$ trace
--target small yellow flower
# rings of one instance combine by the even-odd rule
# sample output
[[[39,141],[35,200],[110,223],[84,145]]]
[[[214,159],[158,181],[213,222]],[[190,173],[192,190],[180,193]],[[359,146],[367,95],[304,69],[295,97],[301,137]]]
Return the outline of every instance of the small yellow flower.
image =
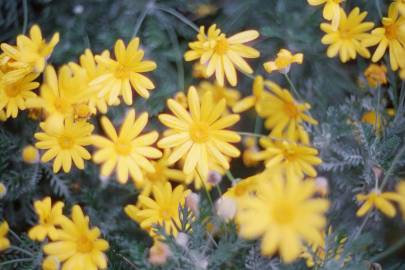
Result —
[[[235,66],[241,71],[250,74],[254,72],[243,58],[256,58],[260,56],[260,52],[243,44],[254,40],[259,37],[259,32],[254,30],[250,30],[239,33],[227,38],[225,34],[220,32],[222,31],[214,25],[209,27],[207,34],[205,34],[205,27],[201,26],[196,41],[189,43],[190,50],[185,53],[184,57],[186,61],[192,61],[200,58],[200,64],[207,65],[206,72],[208,77],[212,76],[215,72],[216,81],[222,86],[224,85],[224,77],[232,86],[236,86],[237,82],[237,76]]]
[[[155,173],[155,168],[147,158],[159,158],[163,155],[159,150],[151,146],[158,138],[158,133],[153,131],[140,136],[148,121],[148,113],[141,114],[138,119],[135,119],[135,110],[131,109],[127,114],[121,126],[119,134],[117,134],[116,130],[109,119],[104,116],[101,119],[101,124],[108,138],[97,135],[92,135],[92,142],[99,150],[94,153],[93,159],[95,163],[102,163],[101,176],[109,176],[115,167],[117,170],[117,178],[120,183],[127,183],[129,176],[135,181],[141,183],[143,182],[143,175],[142,170],[148,173]]]
[[[366,78],[370,87],[375,88],[380,85],[387,84],[387,78],[386,76],[387,70],[386,66],[382,64],[380,65],[374,64],[370,64],[366,70],[364,71],[364,75]]]
[[[397,193],[401,198],[400,202],[399,200],[399,204],[402,214],[403,218],[405,219],[405,181],[403,180],[399,182],[396,187]]]
[[[198,85],[197,90],[200,97],[201,98],[203,97],[205,93],[210,92],[212,93],[212,95],[214,103],[218,103],[219,102],[223,99],[225,99],[227,107],[233,107],[240,98],[240,94],[238,90],[237,89],[229,88],[220,85],[216,83],[211,83],[207,81],[203,81]]]
[[[370,22],[362,22],[367,15],[367,12],[360,12],[360,8],[356,7],[347,16],[345,11],[341,8],[340,11],[340,19],[338,27],[336,29],[333,24],[323,23],[321,25],[321,29],[326,32],[321,41],[324,44],[329,46],[327,50],[327,56],[331,58],[335,57],[339,53],[340,60],[344,63],[352,59],[355,59],[357,53],[366,58],[370,58],[370,51],[366,48],[372,45],[362,43],[370,34],[366,33],[374,27],[374,23]]]
[[[399,194],[392,192],[382,192],[379,190],[374,190],[367,194],[360,194],[356,195],[356,199],[360,202],[364,202],[355,214],[359,217],[364,216],[368,212],[375,208],[381,211],[382,213],[391,218],[395,216],[396,212],[395,208],[391,201],[400,202],[404,199]]]
[[[153,82],[141,73],[152,71],[156,69],[156,63],[152,61],[142,61],[145,52],[139,48],[140,38],[133,38],[126,48],[123,40],[118,40],[115,44],[114,51],[116,60],[104,55],[99,55],[95,56],[95,61],[107,71],[104,74],[94,79],[90,84],[90,86],[95,86],[99,88],[98,96],[101,97],[107,96],[109,105],[114,103],[118,96],[122,95],[124,101],[128,106],[133,103],[131,85],[137,93],[144,98],[149,98],[149,91],[155,88]]]
[[[288,73],[290,68],[290,65],[294,63],[302,64],[303,60],[303,54],[301,53],[294,54],[294,55],[289,51],[285,49],[281,49],[277,54],[276,60],[265,62],[263,65],[265,69],[268,73],[271,73],[276,70],[281,72],[282,73]]]
[[[0,199],[4,198],[7,193],[7,188],[1,181],[0,183]]]
[[[335,29],[338,27],[340,19],[340,4],[345,0],[308,0],[308,3],[313,6],[317,6],[320,5],[325,4],[323,11],[323,18],[327,20],[330,20],[332,24]]]
[[[3,251],[9,248],[10,244],[10,242],[6,236],[8,234],[9,228],[7,221],[2,221],[4,222],[0,223],[0,251]]]
[[[225,192],[223,196],[225,197],[229,197],[235,199],[236,201],[250,195],[251,196],[255,194],[259,185],[260,182],[263,178],[263,174],[258,174],[249,177],[245,179],[241,180],[236,183]]]
[[[191,86],[187,96],[189,111],[185,110],[179,103],[172,99],[168,100],[167,104],[169,108],[175,116],[167,114],[160,114],[159,119],[164,125],[170,128],[170,132],[162,139],[158,142],[158,146],[165,149],[173,149],[168,159],[169,164],[173,164],[185,156],[183,169],[184,173],[190,175],[196,168],[202,177],[208,176],[209,166],[209,157],[213,158],[222,167],[226,170],[230,169],[227,157],[237,157],[241,154],[238,149],[229,143],[235,143],[240,141],[240,136],[235,132],[225,129],[239,121],[239,115],[233,114],[221,117],[226,107],[226,101],[223,99],[214,105],[212,95],[209,91],[202,98],[200,102],[196,89]]]
[[[258,160],[264,160],[266,167],[269,172],[274,171],[286,172],[287,177],[304,177],[305,174],[310,177],[314,177],[318,174],[313,166],[318,165],[322,162],[318,155],[318,150],[309,146],[305,146],[292,142],[276,140],[274,141],[269,138],[262,138],[259,143],[266,149],[259,152],[254,156]]]
[[[16,118],[18,114],[18,110],[25,110],[27,107],[27,100],[38,96],[32,91],[38,87],[40,83],[32,81],[38,77],[38,74],[31,73],[24,77],[12,83],[5,84],[2,80],[0,83],[0,111],[4,110],[6,114],[6,118],[10,117]],[[0,71],[0,77],[4,77],[2,73]]]
[[[38,162],[40,159],[39,151],[33,146],[32,145],[28,145],[24,147],[22,153],[22,159],[27,163],[33,164]]]
[[[85,147],[91,143],[91,134],[95,126],[83,121],[75,122],[69,119],[63,120],[59,118],[50,118],[45,122],[40,123],[40,126],[44,132],[38,132],[33,136],[39,141],[34,145],[40,149],[48,149],[42,156],[41,161],[43,162],[47,162],[54,159],[53,170],[56,173],[63,167],[64,172],[68,172],[71,170],[72,160],[79,169],[84,169],[84,163],[83,159],[88,160],[92,157]]]
[[[303,181],[299,178],[290,177],[284,178],[274,175],[266,181],[262,181],[257,191],[257,195],[241,198],[238,204],[238,210],[236,220],[239,227],[239,233],[243,238],[254,239],[261,237],[261,251],[263,255],[273,255],[278,249],[281,259],[288,264],[298,258],[304,246],[304,242],[314,244],[322,244],[322,231],[326,223],[325,213],[329,207],[329,203],[326,199],[316,198],[312,198],[315,194],[315,185],[313,181]]]
[[[193,77],[199,79],[197,78],[206,79],[210,77],[208,76],[206,70],[207,66],[202,64],[198,62],[193,65],[192,74]]]
[[[8,64],[14,69],[6,75],[6,80],[9,82],[15,82],[31,72],[40,73],[45,69],[46,61],[51,54],[54,48],[59,41],[59,33],[55,33],[48,44],[43,38],[40,29],[37,25],[33,25],[30,30],[30,36],[21,35],[17,36],[17,46],[12,46],[6,43],[1,43],[1,48],[5,54],[13,60],[13,62]]]
[[[382,20],[382,27],[379,27],[373,30],[368,38],[363,39],[362,45],[367,47],[372,46],[379,44],[376,49],[372,58],[372,61],[375,62],[379,61],[384,55],[387,49],[389,50],[389,57],[390,61],[391,69],[395,71],[399,68],[405,68],[405,33],[404,29],[405,25],[405,17],[400,16],[397,9],[391,5],[388,11],[388,17],[384,17]]]
[[[56,232],[56,227],[60,222],[60,220],[63,215],[62,213],[64,205],[63,203],[58,201],[52,206],[51,198],[46,196],[42,201],[38,200],[34,202],[35,211],[38,216],[38,225],[36,225],[29,230],[28,235],[32,240],[43,241],[46,237],[51,235],[51,234]]]
[[[257,142],[256,138],[252,137],[248,137],[244,140],[244,144],[246,148],[242,155],[242,159],[245,166],[247,167],[251,167],[255,166],[259,163],[254,157],[255,155],[259,150],[257,146]]]
[[[60,263],[59,259],[55,256],[47,256],[43,261],[42,266],[42,270],[59,270],[60,268]]]
[[[107,268],[107,258],[104,253],[109,247],[108,241],[99,238],[101,234],[100,230],[97,227],[89,228],[89,217],[84,215],[82,209],[76,204],[72,209],[72,219],[63,216],[60,223],[61,229],[57,229],[56,233],[51,238],[52,242],[48,243],[43,247],[44,253],[50,256],[55,256],[59,261],[63,263],[62,269],[73,269],[81,270],[94,269],[94,270]]]

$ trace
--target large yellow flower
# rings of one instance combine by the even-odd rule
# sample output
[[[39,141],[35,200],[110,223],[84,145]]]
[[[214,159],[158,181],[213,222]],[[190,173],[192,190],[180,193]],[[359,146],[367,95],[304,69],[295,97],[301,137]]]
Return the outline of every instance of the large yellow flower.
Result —
[[[371,32],[371,36],[367,38],[362,41],[363,46],[373,46],[379,44],[372,58],[372,61],[375,62],[379,61],[384,55],[388,47],[389,50],[390,62],[392,70],[396,71],[399,67],[404,68],[405,66],[405,17],[399,15],[398,11],[395,6],[390,5],[388,12],[388,17],[384,17],[382,20],[382,26],[375,29]]]
[[[45,122],[40,123],[40,126],[44,132],[38,132],[33,136],[39,141],[34,145],[40,149],[48,149],[43,155],[41,159],[42,162],[47,162],[55,158],[53,165],[53,171],[58,172],[63,167],[64,172],[68,172],[71,170],[72,160],[79,169],[84,169],[84,163],[83,159],[87,160],[91,158],[91,156],[84,146],[91,144],[91,134],[94,128],[94,126],[84,121],[74,122],[70,119],[63,120],[51,117]]]
[[[326,223],[325,212],[327,211],[329,204],[327,200],[318,198],[312,198],[315,194],[315,183],[312,181],[302,181],[300,178],[288,177],[284,179],[279,176],[274,176],[268,180],[261,182],[260,186],[257,190],[257,195],[241,198],[238,204],[237,220],[240,230],[240,235],[245,238],[254,239],[262,236],[261,251],[263,255],[272,255],[278,250],[283,261],[288,263],[298,258],[302,250],[304,241],[311,244],[316,243],[320,245],[322,242],[322,230]]]
[[[362,22],[367,15],[367,12],[360,12],[360,9],[357,7],[352,10],[348,16],[343,9],[340,9],[340,19],[338,27],[336,29],[332,24],[324,23],[321,24],[321,28],[326,34],[321,41],[324,44],[329,45],[327,52],[327,56],[331,58],[335,57],[339,52],[340,59],[343,63],[356,58],[357,53],[366,58],[370,58],[370,54],[367,44],[362,44],[363,40],[370,36],[367,32],[374,27],[374,23],[370,22]]]
[[[43,247],[45,254],[57,257],[63,264],[61,270],[65,270],[74,269],[74,270],[103,269],[107,269],[107,258],[104,253],[109,247],[108,242],[99,238],[101,233],[97,227],[89,228],[89,217],[84,215],[82,209],[76,204],[72,209],[72,219],[65,217],[62,218],[60,225],[62,229],[57,229],[56,233],[51,236],[52,242],[47,244]]]
[[[55,227],[59,224],[63,215],[62,213],[64,204],[59,201],[52,206],[51,198],[46,196],[42,201],[38,200],[34,202],[35,211],[38,216],[38,224],[31,228],[28,233],[29,238],[33,240],[43,241],[46,237],[51,235],[51,234],[57,232]]]
[[[152,61],[142,61],[144,54],[143,50],[139,49],[140,38],[133,38],[126,48],[123,40],[118,40],[115,44],[114,51],[116,60],[104,55],[98,55],[94,57],[97,63],[107,70],[105,74],[101,75],[92,81],[90,85],[95,86],[99,88],[99,97],[107,96],[109,105],[114,103],[118,96],[122,95],[125,103],[131,106],[132,102],[132,94],[131,85],[139,95],[147,99],[150,95],[148,91],[154,89],[155,87],[152,81],[140,73],[148,72],[156,69],[156,64]]]
[[[260,144],[266,149],[255,154],[254,155],[255,159],[265,161],[265,165],[269,172],[273,171],[286,172],[287,177],[302,177],[306,175],[314,178],[317,174],[314,165],[318,165],[322,162],[318,155],[318,150],[309,146],[305,146],[292,142],[277,140],[273,141],[269,138],[260,138]]]
[[[149,232],[153,236],[157,235],[153,230],[152,225],[162,225],[165,229],[166,233],[176,236],[178,232],[178,228],[181,228],[179,212],[179,206],[184,206],[186,196],[190,193],[190,190],[184,190],[184,186],[180,185],[173,190],[169,181],[161,188],[154,186],[152,190],[154,200],[149,197],[142,195],[138,197],[140,207],[136,213],[137,219],[141,227]]]
[[[40,28],[36,25],[33,25],[30,30],[30,36],[21,35],[17,36],[17,44],[15,47],[5,43],[1,43],[1,48],[6,56],[10,57],[13,61],[8,64],[15,70],[8,72],[7,77],[7,82],[15,82],[31,72],[40,73],[44,70],[47,58],[50,56],[54,48],[59,41],[59,33],[54,34],[49,43],[48,43],[43,39]]]
[[[143,170],[148,173],[156,172],[154,167],[148,158],[158,158],[162,156],[162,152],[151,146],[158,139],[158,133],[155,131],[139,136],[147,124],[148,118],[147,112],[142,114],[135,121],[135,110],[131,109],[128,113],[120,129],[119,135],[116,130],[108,118],[104,116],[101,119],[102,126],[108,138],[96,135],[92,137],[93,144],[100,149],[94,154],[93,159],[95,163],[103,163],[101,170],[101,175],[105,176],[109,176],[115,167],[117,168],[117,178],[120,183],[126,183],[130,175],[133,180],[137,182],[143,182]]]
[[[345,0],[308,0],[308,3],[313,6],[317,6],[320,5],[325,4],[324,8],[323,9],[323,16],[326,20],[330,20],[334,28],[336,29],[339,24],[340,18],[340,3],[344,1]]]
[[[7,222],[6,221],[2,221],[4,222],[0,223],[0,251],[3,251],[9,248],[10,244],[10,242],[7,237],[6,237],[9,230],[9,227]]]
[[[222,167],[227,170],[229,169],[229,162],[226,156],[233,157],[238,157],[240,154],[239,150],[229,143],[235,143],[240,141],[240,136],[235,132],[224,129],[239,121],[239,115],[233,114],[221,117],[226,107],[226,103],[224,99],[213,105],[212,93],[208,92],[203,96],[201,102],[194,87],[190,87],[188,94],[188,102],[189,112],[173,99],[169,99],[167,103],[168,106],[175,116],[167,114],[160,114],[159,119],[163,124],[170,128],[168,134],[158,142],[158,146],[162,148],[172,148],[174,149],[168,159],[169,164],[173,164],[183,157],[185,157],[183,171],[189,176],[196,168],[202,177],[208,176],[209,165],[208,162],[208,156],[212,157]]]
[[[357,212],[356,215],[360,217],[364,216],[368,212],[375,208],[379,210],[387,216],[391,218],[395,216],[396,212],[395,208],[391,201],[401,202],[404,199],[399,194],[392,192],[382,192],[379,190],[374,190],[367,194],[357,194],[356,199],[360,202],[364,202]]]
[[[32,73],[17,81],[7,84],[2,81],[0,83],[0,111],[4,109],[6,113],[6,117],[11,117],[15,118],[18,114],[18,110],[24,110],[28,107],[26,103],[28,99],[37,97],[36,95],[32,90],[38,88],[39,84],[38,82],[33,82],[39,75]],[[1,72],[0,76],[4,77]]]
[[[237,76],[235,66],[241,71],[250,74],[254,72],[243,58],[256,58],[260,56],[260,52],[243,44],[259,38],[259,34],[258,31],[252,30],[245,31],[234,35],[228,38],[226,36],[219,28],[218,29],[215,24],[208,29],[207,36],[205,33],[205,27],[201,26],[196,41],[189,43],[190,50],[185,53],[184,57],[186,61],[192,61],[200,58],[200,63],[207,65],[206,73],[208,77],[212,76],[215,72],[217,82],[222,86],[224,85],[224,76],[232,86],[236,86],[237,82]]]

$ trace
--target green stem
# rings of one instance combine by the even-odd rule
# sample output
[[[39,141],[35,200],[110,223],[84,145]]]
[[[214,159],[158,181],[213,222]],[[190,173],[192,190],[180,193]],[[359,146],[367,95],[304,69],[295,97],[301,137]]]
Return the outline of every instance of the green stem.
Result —
[[[218,192],[220,198],[221,196],[222,198],[222,192],[220,187],[218,183],[217,185],[215,185],[216,188]]]
[[[257,115],[255,121],[254,132],[255,134],[259,134],[261,132],[262,126],[262,118],[258,116]]]
[[[262,134],[253,133],[249,132],[245,132],[237,131],[238,134],[244,136],[249,136],[253,137],[264,138],[269,137],[269,136]]]
[[[229,171],[225,171],[227,172],[225,173],[227,177],[232,183],[236,183],[237,181],[233,175],[232,175],[231,171],[227,170]]]
[[[353,237],[353,240],[357,239],[360,235],[362,231],[367,223],[367,222],[371,215],[371,212],[368,212],[365,218],[364,218],[362,223],[359,228],[356,232]]]
[[[375,0],[375,2],[376,8],[380,18],[382,18],[382,13],[380,5],[380,1],[379,0]]]
[[[248,136],[260,138],[267,138],[271,139],[275,141],[283,141],[291,143],[295,143],[295,144],[303,146],[306,146],[313,147],[309,144],[305,144],[296,142],[288,139],[275,137],[268,135],[254,133],[248,132],[235,131],[240,135],[243,136]]]
[[[29,251],[13,245],[11,246],[10,246],[8,250],[13,250],[18,251],[32,257],[35,255]]]
[[[291,89],[292,89],[292,90],[297,98],[298,99],[301,101],[303,101],[303,99],[295,87],[288,74],[289,73],[283,73],[285,78],[289,84]]]
[[[213,211],[214,211],[215,207],[213,201],[209,192],[205,183],[204,179],[201,175],[199,171],[196,168],[196,171],[201,180],[203,186],[203,190],[204,189],[210,204]]]
[[[174,9],[161,6],[157,6],[156,8],[172,15],[187,25],[191,27],[194,31],[199,32],[199,28],[191,21],[181,14],[175,10]]]
[[[150,9],[153,4],[154,0],[153,2],[147,4],[137,21],[134,28],[133,32],[132,37],[135,37],[137,35],[140,28],[147,15],[148,14]]]
[[[33,261],[33,258],[18,258],[20,259],[16,259],[7,261],[0,263],[0,266],[11,264],[17,263],[28,262]]]
[[[382,183],[380,189],[380,190],[384,190],[383,189],[387,183],[388,180],[392,173],[395,168],[396,165],[405,151],[405,145],[403,145],[397,153],[392,162],[391,165],[387,171],[382,181]]]
[[[23,22],[23,26],[22,33],[25,34],[27,30],[28,24],[28,7],[27,0],[23,0],[22,2],[23,6],[23,15],[24,17]]]
[[[393,245],[388,248],[388,249],[381,253],[377,255],[372,258],[371,257],[371,262],[375,262],[380,261],[385,258],[392,254],[405,245],[405,236],[403,237]]]

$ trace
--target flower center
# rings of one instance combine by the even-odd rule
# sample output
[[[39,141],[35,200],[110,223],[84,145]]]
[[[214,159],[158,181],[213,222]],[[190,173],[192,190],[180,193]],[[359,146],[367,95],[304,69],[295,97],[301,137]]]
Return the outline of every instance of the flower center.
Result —
[[[161,214],[162,219],[166,221],[171,221],[171,220],[173,216],[171,211],[170,208],[162,207],[161,210],[160,214]]]
[[[219,39],[218,38],[215,48],[215,52],[218,54],[222,55],[227,53],[228,49],[228,42],[226,38],[224,37]]]
[[[93,248],[93,244],[92,241],[85,236],[81,236],[78,240],[76,244],[76,248],[78,252],[83,253],[89,253],[91,252]]]
[[[156,162],[152,165],[154,165],[155,171],[154,173],[147,173],[147,179],[155,183],[161,181],[163,181],[165,179],[164,172],[164,167],[160,164]]]
[[[384,27],[385,29],[385,34],[388,40],[394,40],[398,38],[398,33],[397,35],[398,29],[398,28],[396,24],[389,24]]]
[[[297,213],[297,212],[294,206],[289,201],[285,200],[281,200],[281,201],[275,203],[271,213],[275,221],[279,224],[283,225],[290,224],[295,220]]]
[[[342,29],[341,29],[339,33],[340,33],[341,40],[342,39],[347,39],[345,40],[352,39],[352,35],[353,36],[350,28],[344,28]]]
[[[209,135],[209,126],[204,122],[195,122],[191,127],[189,131],[190,136],[192,140],[196,143],[204,143],[208,141],[210,136]]]
[[[126,65],[119,64],[115,71],[115,77],[119,79],[124,79],[129,78],[130,72],[130,71],[129,67],[124,66]]]
[[[55,109],[63,114],[69,112],[70,106],[70,104],[65,100],[59,97],[55,99],[54,104]]]
[[[69,149],[73,147],[75,142],[73,137],[66,135],[62,135],[58,140],[59,144],[62,149]]]
[[[5,88],[5,92],[7,96],[11,98],[15,97],[20,93],[20,89],[19,88],[14,86],[15,85],[10,85]]]
[[[290,118],[295,119],[298,117],[299,113],[297,106],[293,103],[292,102],[288,102],[284,104],[284,111]]]
[[[130,141],[121,139],[118,139],[115,144],[115,149],[118,154],[125,156],[129,155],[132,151],[132,147]]]

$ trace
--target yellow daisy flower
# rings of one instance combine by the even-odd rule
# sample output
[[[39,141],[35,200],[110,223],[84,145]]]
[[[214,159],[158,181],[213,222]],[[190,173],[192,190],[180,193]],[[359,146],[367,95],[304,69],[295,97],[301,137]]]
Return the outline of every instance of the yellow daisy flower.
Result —
[[[241,198],[238,204],[238,210],[236,219],[239,226],[241,236],[245,238],[252,239],[262,237],[261,244],[261,251],[263,255],[272,255],[278,250],[283,261],[287,263],[291,262],[298,258],[303,248],[303,242],[322,244],[322,231],[326,223],[325,213],[329,206],[329,202],[325,199],[317,198],[313,198],[315,191],[315,185],[313,181],[303,181],[298,178],[290,177],[284,179],[280,177],[273,177],[267,181],[261,182],[260,188],[257,189],[257,196],[252,196]]]
[[[272,72],[277,70],[281,72],[282,73],[288,73],[290,68],[290,65],[294,63],[302,64],[303,60],[303,54],[301,53],[294,54],[294,55],[289,51],[285,49],[281,49],[277,54],[277,56],[275,60],[266,62],[263,64],[264,69],[269,73],[273,73]]]
[[[196,41],[189,43],[190,50],[185,53],[184,57],[186,61],[192,61],[200,58],[200,64],[207,65],[206,72],[208,77],[212,76],[215,71],[215,76],[218,83],[222,86],[224,85],[224,76],[227,80],[232,86],[236,86],[237,82],[237,76],[235,66],[241,71],[250,74],[254,72],[243,58],[256,58],[260,56],[260,52],[243,44],[254,40],[259,37],[259,32],[254,30],[250,30],[239,33],[227,38],[225,34],[220,32],[222,31],[214,24],[208,29],[207,36],[205,33],[205,27],[201,26]]]
[[[72,209],[72,219],[63,216],[60,225],[62,229],[57,229],[56,233],[52,237],[52,242],[46,244],[43,248],[45,254],[56,257],[59,261],[63,263],[62,269],[73,269],[77,270],[98,269],[107,269],[107,258],[104,253],[109,247],[108,241],[99,238],[101,233],[97,227],[89,228],[89,217],[84,215],[82,209],[76,204]]]
[[[362,22],[367,15],[367,12],[360,12],[360,8],[356,7],[347,15],[343,9],[340,9],[340,19],[338,27],[334,28],[333,24],[323,23],[321,25],[321,29],[326,33],[321,40],[322,43],[329,46],[327,50],[327,56],[331,58],[335,57],[339,53],[340,60],[344,63],[352,59],[355,59],[357,53],[363,57],[368,58],[370,57],[370,53],[366,46],[368,45],[361,42],[370,36],[367,32],[374,27],[374,23],[370,22]]]
[[[255,160],[264,160],[268,171],[278,171],[282,172],[285,171],[288,177],[303,177],[307,175],[314,178],[317,174],[314,165],[318,165],[322,162],[318,155],[318,150],[309,146],[304,146],[293,142],[283,141],[278,141],[280,140],[273,141],[269,138],[260,138],[260,144],[266,149],[255,154]]]
[[[143,195],[139,195],[138,200],[139,200],[140,208],[136,214],[140,220],[140,227],[148,231],[152,237],[156,235],[152,227],[154,225],[159,225],[164,226],[166,233],[176,236],[178,232],[178,228],[181,228],[179,213],[179,206],[184,206],[186,196],[192,191],[188,190],[184,190],[184,186],[180,185],[173,190],[170,182],[166,182],[162,189],[155,186],[152,189],[153,199]]]
[[[400,12],[398,13],[402,14],[400,15],[405,17],[405,0],[394,0],[392,4],[390,5],[394,7],[393,8],[395,12]]]
[[[122,95],[125,103],[128,105],[132,105],[132,94],[131,85],[137,93],[144,98],[148,98],[150,94],[148,91],[155,88],[153,82],[141,73],[148,72],[156,69],[156,63],[152,61],[142,61],[145,52],[139,48],[140,38],[133,38],[126,48],[123,40],[119,40],[115,43],[114,52],[116,60],[113,59],[107,56],[100,55],[96,55],[94,60],[106,70],[105,74],[99,76],[90,83],[90,86],[95,86],[99,88],[98,96],[101,97],[107,96],[109,105],[114,103],[118,96]]]
[[[40,29],[37,25],[33,25],[30,30],[30,36],[21,35],[17,36],[17,46],[12,46],[6,43],[1,43],[1,48],[6,56],[10,57],[14,61],[8,64],[15,70],[8,72],[6,80],[9,82],[14,82],[21,79],[30,72],[40,73],[44,70],[46,63],[54,48],[59,41],[59,33],[55,33],[48,44],[43,38]]]
[[[381,192],[379,189],[375,189],[368,194],[360,194],[356,195],[356,199],[360,202],[364,202],[355,214],[359,217],[364,216],[368,212],[375,208],[381,211],[382,213],[391,218],[395,216],[396,212],[395,208],[391,201],[401,202],[403,199],[399,194],[392,192]]]
[[[223,98],[218,104],[213,104],[212,94],[209,92],[203,96],[201,102],[194,87],[190,87],[187,95],[189,111],[185,110],[179,103],[172,99],[168,100],[167,105],[174,115],[164,114],[159,114],[159,120],[166,126],[170,128],[168,134],[158,142],[158,146],[162,148],[174,149],[168,159],[169,164],[173,164],[183,157],[185,157],[183,171],[189,176],[196,168],[202,177],[208,175],[209,168],[208,161],[208,156],[212,157],[215,161],[219,163],[225,170],[229,170],[229,162],[226,157],[238,157],[240,154],[239,150],[229,143],[235,143],[240,141],[240,136],[235,132],[224,129],[235,124],[239,119],[239,115],[233,114],[221,117],[226,107],[226,102]]]
[[[117,178],[120,183],[126,183],[130,175],[135,182],[143,182],[143,175],[142,170],[148,173],[155,173],[155,168],[147,158],[159,158],[163,155],[159,150],[151,146],[158,139],[158,133],[154,131],[148,133],[140,136],[148,121],[148,113],[143,113],[135,121],[135,109],[130,109],[121,126],[119,134],[117,134],[116,130],[109,119],[104,116],[101,119],[101,124],[108,138],[96,135],[92,135],[92,142],[99,150],[93,154],[93,159],[95,163],[103,163],[101,170],[101,176],[109,176],[115,167],[117,170]]]
[[[366,78],[370,87],[375,88],[377,88],[377,86],[387,84],[387,70],[386,66],[382,64],[380,65],[374,64],[370,64],[364,72],[364,75]]]
[[[27,107],[27,100],[31,98],[35,98],[37,96],[32,90],[37,89],[40,83],[32,81],[38,77],[38,74],[32,73],[12,83],[7,84],[3,82],[5,81],[0,82],[0,111],[4,110],[6,114],[6,118],[13,117],[11,118],[16,118],[18,114],[18,110],[25,110]],[[3,74],[0,71],[2,78],[4,78]]]
[[[373,30],[368,38],[363,39],[362,44],[364,46],[373,46],[378,44],[371,61],[375,62],[379,61],[384,55],[388,47],[389,51],[390,63],[392,70],[396,71],[399,67],[404,68],[405,66],[405,17],[400,16],[397,9],[391,5],[388,11],[388,17],[384,17],[382,20],[382,27],[379,27]]]
[[[48,121],[40,123],[40,126],[44,132],[38,132],[33,136],[39,141],[34,145],[40,149],[48,149],[43,155],[41,159],[42,162],[47,162],[54,159],[53,166],[53,171],[56,173],[63,167],[64,172],[68,172],[71,170],[72,160],[78,169],[84,169],[84,160],[89,160],[91,156],[84,146],[91,144],[91,134],[94,128],[94,126],[84,121],[74,122],[70,119],[62,120],[58,118],[50,118]]]
[[[3,221],[0,225],[0,251],[3,251],[9,248],[10,246],[10,242],[7,237],[7,236],[9,229],[8,223],[5,221]]]
[[[52,206],[51,198],[46,196],[42,201],[38,200],[34,202],[34,207],[35,211],[38,216],[38,225],[36,225],[29,230],[28,235],[32,240],[43,241],[46,237],[51,235],[51,234],[56,232],[55,226],[59,225],[61,217],[64,215],[62,213],[64,205],[62,202],[58,201]]]
[[[200,97],[202,98],[206,92],[211,92],[212,94],[213,99],[214,103],[218,103],[219,102],[223,99],[225,99],[227,107],[233,107],[240,98],[240,94],[238,90],[237,89],[229,88],[220,85],[216,83],[211,83],[208,81],[203,81],[198,85],[197,90]]]
[[[325,5],[323,9],[323,18],[331,21],[333,27],[336,29],[339,24],[340,18],[340,8],[341,10],[340,4],[345,0],[308,0],[308,3],[313,6],[323,5],[324,4]]]

